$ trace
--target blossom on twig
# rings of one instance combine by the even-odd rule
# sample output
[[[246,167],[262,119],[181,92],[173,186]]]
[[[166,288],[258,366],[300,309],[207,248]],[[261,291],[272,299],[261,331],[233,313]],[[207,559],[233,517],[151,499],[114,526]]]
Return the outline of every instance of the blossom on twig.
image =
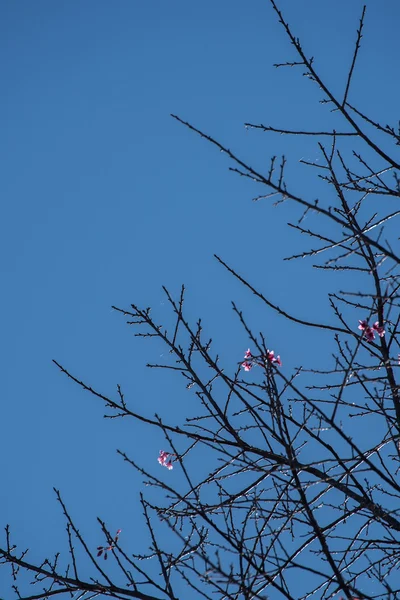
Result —
[[[274,351],[267,350],[266,356],[262,356],[263,362],[258,362],[253,356],[249,348],[245,353],[244,357],[245,361],[240,364],[246,372],[250,371],[256,365],[260,366],[264,366],[266,364],[277,364],[278,366],[282,366],[282,362],[280,356],[275,357]]]
[[[272,364],[275,363],[279,365],[280,366],[282,366],[282,364],[279,354],[276,358],[274,354],[275,354],[274,351],[267,350],[266,361]]]
[[[385,335],[385,331],[383,327],[379,326],[379,322],[377,321],[370,327],[366,320],[359,320],[358,329],[364,332],[364,335],[368,342],[372,342],[375,338],[375,332],[379,337],[383,337]]]
[[[165,451],[161,450],[160,451],[158,461],[161,465],[165,467],[169,470],[173,470],[172,457],[175,456],[175,455]]]
[[[246,361],[242,363],[242,368],[243,366],[244,370],[248,372],[249,371],[253,368],[253,364],[247,361]]]
[[[385,331],[383,327],[379,326],[379,322],[378,321],[373,324],[372,329],[380,336],[378,337],[382,337],[385,335]]]
[[[244,355],[245,360],[246,359],[241,365],[247,373],[249,371],[253,368],[253,363],[251,362],[253,358],[251,353],[250,348],[248,348]]]

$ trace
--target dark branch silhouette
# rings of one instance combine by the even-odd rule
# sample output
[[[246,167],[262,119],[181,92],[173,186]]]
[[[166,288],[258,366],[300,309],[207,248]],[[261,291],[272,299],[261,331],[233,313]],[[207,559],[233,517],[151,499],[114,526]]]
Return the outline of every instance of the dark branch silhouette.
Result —
[[[400,596],[400,396],[398,378],[400,363],[400,288],[398,239],[391,240],[393,229],[385,229],[400,213],[381,204],[379,197],[400,197],[399,164],[375,136],[384,132],[396,151],[400,138],[394,127],[380,125],[348,101],[367,17],[364,6],[360,19],[353,56],[344,83],[343,99],[339,99],[328,87],[274,0],[269,2],[297,55],[297,60],[276,65],[306,68],[307,78],[318,85],[327,104],[333,107],[343,121],[343,131],[290,130],[246,123],[246,127],[269,132],[314,137],[322,163],[303,162],[327,186],[324,201],[307,199],[294,191],[295,182],[286,182],[286,158],[272,157],[267,172],[261,173],[216,139],[174,114],[174,119],[224,153],[234,163],[229,169],[266,190],[254,199],[265,202],[277,194],[280,202],[289,200],[302,209],[300,220],[289,224],[289,231],[305,235],[313,245],[286,259],[311,258],[319,274],[321,269],[332,273],[332,289],[328,299],[331,311],[323,323],[315,320],[311,301],[309,315],[297,315],[277,305],[266,286],[258,287],[220,257],[215,258],[266,309],[305,333],[311,328],[321,331],[320,355],[328,335],[335,343],[335,353],[327,356],[324,370],[313,368],[311,356],[299,356],[299,366],[291,372],[285,369],[284,348],[271,349],[266,329],[254,333],[245,312],[232,302],[238,325],[247,334],[249,349],[239,349],[236,364],[226,363],[214,349],[212,340],[204,336],[201,319],[192,324],[187,317],[185,288],[176,296],[163,288],[175,322],[170,332],[149,309],[132,303],[129,308],[113,307],[140,338],[157,339],[168,351],[168,364],[148,363],[149,368],[178,375],[196,404],[196,415],[171,423],[167,415],[144,416],[125,396],[119,385],[114,397],[107,396],[54,360],[61,373],[94,397],[106,410],[105,417],[132,419],[162,432],[166,442],[151,473],[121,449],[118,455],[142,476],[148,487],[138,497],[149,538],[149,548],[129,548],[120,531],[110,533],[104,521],[98,518],[101,545],[91,548],[78,525],[79,515],[71,515],[58,490],[54,490],[67,526],[67,545],[54,557],[35,563],[28,550],[15,547],[8,525],[0,552],[1,577],[8,575],[16,599],[29,600],[56,597],[155,600],[182,600],[187,597],[223,600],[345,598],[349,600],[397,600]],[[344,271],[358,275],[346,292],[333,282],[333,275]],[[159,479],[159,466],[179,470],[179,485]],[[189,457],[194,457],[202,467],[193,472],[189,467]],[[311,215],[308,229],[302,225],[305,215]],[[366,286],[358,290],[362,277]],[[359,153],[360,144],[368,154]]]

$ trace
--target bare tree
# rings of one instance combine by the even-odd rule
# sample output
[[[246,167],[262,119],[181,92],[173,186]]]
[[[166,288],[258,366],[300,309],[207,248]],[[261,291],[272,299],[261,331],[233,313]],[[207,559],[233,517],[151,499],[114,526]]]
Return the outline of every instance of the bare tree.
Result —
[[[130,417],[163,431],[166,449],[159,454],[160,465],[182,470],[183,480],[174,487],[145,470],[122,451],[120,456],[142,475],[151,488],[140,500],[152,547],[135,555],[99,520],[106,544],[96,549],[89,547],[56,490],[67,523],[69,562],[61,554],[35,565],[28,552],[14,546],[8,526],[0,554],[3,574],[11,569],[11,584],[19,598],[30,600],[55,596],[131,598],[147,600],[178,599],[177,587],[188,586],[184,596],[227,599],[279,598],[296,599],[336,597],[393,600],[400,597],[400,461],[400,399],[397,379],[400,356],[399,321],[400,257],[385,236],[385,226],[392,236],[395,229],[387,224],[400,214],[381,200],[400,198],[399,164],[395,157],[400,141],[400,128],[383,124],[350,103],[352,80],[361,43],[366,12],[364,6],[357,29],[353,54],[340,96],[332,92],[274,0],[269,1],[298,58],[275,66],[300,68],[318,89],[328,110],[335,110],[342,123],[342,130],[298,131],[267,125],[247,123],[248,128],[291,136],[313,136],[319,152],[320,162],[302,162],[326,183],[326,194],[318,201],[297,193],[285,176],[285,159],[272,158],[267,173],[256,169],[218,141],[177,116],[173,118],[229,157],[233,174],[249,179],[262,190],[256,199],[266,201],[271,197],[300,206],[303,215],[289,227],[309,237],[313,246],[292,259],[308,257],[319,262],[313,265],[324,270],[355,272],[366,280],[362,290],[332,291],[329,298],[332,314],[330,321],[318,323],[280,308],[220,257],[215,259],[268,308],[304,328],[318,329],[322,341],[332,336],[337,348],[333,358],[326,356],[326,371],[303,367],[289,374],[266,342],[265,332],[252,331],[242,311],[233,303],[233,310],[248,336],[250,347],[236,365],[227,365],[213,350],[211,340],[204,338],[201,321],[191,324],[184,314],[184,287],[177,299],[164,290],[176,324],[168,332],[149,311],[133,304],[127,309],[115,307],[140,336],[161,340],[169,352],[170,364],[148,364],[150,368],[173,370],[198,401],[198,416],[171,424],[167,417],[147,418],[130,407],[119,387],[115,398],[106,397],[56,363],[63,373],[106,405],[108,417]],[[192,472],[187,467],[187,456],[198,453],[207,455],[207,470]],[[365,436],[365,419],[373,419],[373,431]],[[306,229],[303,217],[308,214],[313,225]],[[35,595],[25,586],[34,578]]]

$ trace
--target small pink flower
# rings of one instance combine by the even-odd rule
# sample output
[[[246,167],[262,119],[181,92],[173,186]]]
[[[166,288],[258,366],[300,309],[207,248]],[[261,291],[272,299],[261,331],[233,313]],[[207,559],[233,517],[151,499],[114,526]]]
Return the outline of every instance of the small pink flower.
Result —
[[[372,342],[375,338],[375,334],[373,329],[369,327],[367,327],[364,332],[364,334],[368,342]]]
[[[244,361],[241,366],[243,367],[246,372],[250,371],[253,367],[253,364],[247,361]]]
[[[359,320],[359,324],[358,329],[364,331],[364,335],[367,341],[370,342],[374,341],[375,337],[375,332],[381,337],[385,336],[385,331],[383,327],[379,326],[379,321],[375,322],[371,328],[366,320]]]
[[[377,320],[372,327],[372,329],[380,336],[378,337],[382,337],[385,335],[385,331],[384,328],[379,326],[379,322]]]
[[[174,455],[165,451],[161,450],[160,451],[158,461],[160,465],[165,466],[168,470],[172,470],[173,469],[172,458]]]
[[[254,366],[258,365],[262,367],[266,362],[271,364],[275,363],[280,366],[282,366],[282,364],[280,356],[275,357],[274,351],[267,350],[267,354],[263,357],[264,363],[256,361],[251,353],[249,348],[245,353],[244,358],[246,359],[241,365],[246,372],[250,371]]]
[[[274,360],[274,351],[271,351],[267,350],[266,360],[272,363]]]
[[[280,366],[282,366],[282,364],[279,354],[276,358],[274,352],[275,351],[271,351],[267,350],[266,359],[267,362],[272,363],[270,364],[276,363]]]
[[[250,348],[248,348],[244,355],[245,360],[246,359],[241,365],[247,373],[249,371],[253,368],[254,365],[253,362],[251,362],[253,358],[251,353]]]
[[[366,330],[364,329],[368,328],[368,324],[366,320],[359,320],[359,324],[358,329],[361,330]]]

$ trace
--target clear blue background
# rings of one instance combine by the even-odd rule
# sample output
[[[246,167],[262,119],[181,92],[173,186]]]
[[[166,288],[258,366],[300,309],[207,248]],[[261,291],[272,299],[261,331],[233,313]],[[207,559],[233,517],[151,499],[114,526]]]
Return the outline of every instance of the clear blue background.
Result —
[[[200,315],[227,367],[234,370],[249,342],[231,311],[230,300],[236,300],[254,328],[266,334],[269,346],[281,354],[287,375],[294,366],[328,358],[332,349],[329,337],[293,326],[262,307],[214,261],[213,252],[219,254],[275,302],[298,316],[333,323],[325,294],[351,281],[313,271],[308,261],[282,263],[282,258],[301,251],[307,241],[287,229],[286,222],[298,218],[299,210],[289,202],[274,209],[274,199],[252,203],[252,198],[266,191],[228,172],[229,160],[169,117],[171,111],[206,131],[260,169],[268,169],[270,156],[284,152],[288,159],[288,184],[312,201],[324,191],[311,172],[298,164],[299,159],[315,160],[319,155],[314,141],[246,131],[242,124],[247,121],[291,128],[343,129],[340,119],[319,103],[320,91],[293,69],[274,69],[273,64],[296,58],[267,1],[205,0],[200,3],[125,0],[3,1],[0,5],[0,97],[1,297],[1,452],[0,522],[10,523],[16,543],[33,548],[31,558],[37,560],[65,546],[64,522],[51,487],[59,487],[75,521],[92,546],[104,543],[95,516],[104,517],[111,530],[123,528],[121,539],[133,550],[144,551],[147,544],[137,500],[142,480],[115,455],[117,446],[160,475],[156,458],[164,443],[160,433],[127,421],[104,421],[102,405],[68,381],[50,361],[54,358],[102,393],[113,395],[119,382],[129,403],[150,416],[157,411],[170,423],[180,422],[195,406],[195,397],[185,390],[180,378],[144,369],[146,362],[167,362],[162,346],[137,339],[110,306],[151,305],[160,323],[172,323],[161,285],[165,284],[177,298],[181,283],[187,284],[187,316],[193,321]],[[399,3],[395,0],[368,5],[364,42],[349,98],[372,116],[394,122],[398,105],[398,43]],[[342,93],[355,39],[362,1],[281,2],[284,13],[334,92]],[[164,472],[165,477],[177,477],[177,471]]]

